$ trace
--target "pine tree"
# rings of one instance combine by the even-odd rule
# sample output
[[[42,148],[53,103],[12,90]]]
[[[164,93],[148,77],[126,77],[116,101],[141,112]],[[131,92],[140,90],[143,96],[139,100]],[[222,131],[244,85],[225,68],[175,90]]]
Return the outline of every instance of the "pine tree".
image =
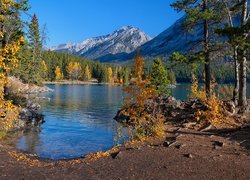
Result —
[[[221,7],[218,1],[210,0],[178,0],[174,3],[172,3],[172,6],[178,11],[184,11],[186,14],[186,19],[185,24],[184,24],[189,31],[191,30],[202,22],[203,26],[203,48],[201,54],[200,52],[201,59],[204,59],[205,69],[205,80],[206,92],[207,96],[210,96],[211,82],[210,58],[210,54],[211,48],[210,43],[211,26],[210,28],[211,23],[219,22],[218,21],[219,15],[215,12]]]
[[[228,21],[228,24],[224,28],[219,30],[219,33],[228,37],[228,41],[233,48],[234,59],[235,65],[235,85],[233,97],[235,104],[241,107],[242,111],[246,110],[248,105],[247,98],[247,84],[246,86],[247,78],[247,51],[249,48],[249,43],[247,42],[249,35],[250,30],[249,19],[249,14],[250,12],[248,6],[248,0],[243,0],[237,1],[233,0],[227,1],[223,0]],[[240,24],[234,22],[233,18],[237,16],[241,18]]]
[[[176,83],[176,79],[175,74],[171,69],[168,74],[168,78],[171,85],[175,85]]]
[[[31,57],[30,59],[28,72],[29,78],[29,83],[33,83],[38,84],[38,85],[42,83],[42,69],[40,68],[42,65],[42,43],[40,33],[38,20],[36,14],[34,14],[32,18],[31,22],[29,25],[29,29],[28,40],[29,38],[28,44],[30,48],[31,52]]]
[[[155,59],[152,67],[151,80],[152,85],[153,85],[158,92],[158,93],[162,95],[163,94],[169,94],[167,87],[169,85],[169,81],[167,77],[167,72],[163,65],[162,61],[158,58],[159,59]]]

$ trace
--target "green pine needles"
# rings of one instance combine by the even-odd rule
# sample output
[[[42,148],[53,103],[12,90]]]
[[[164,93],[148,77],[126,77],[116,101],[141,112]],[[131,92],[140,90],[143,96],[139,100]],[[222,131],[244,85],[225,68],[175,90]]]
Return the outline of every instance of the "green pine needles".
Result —
[[[168,77],[167,71],[164,67],[162,61],[158,58],[156,59],[155,59],[152,67],[151,82],[152,84],[158,92],[158,94],[163,95],[168,95],[169,93],[168,85],[170,84],[170,80],[169,82]]]

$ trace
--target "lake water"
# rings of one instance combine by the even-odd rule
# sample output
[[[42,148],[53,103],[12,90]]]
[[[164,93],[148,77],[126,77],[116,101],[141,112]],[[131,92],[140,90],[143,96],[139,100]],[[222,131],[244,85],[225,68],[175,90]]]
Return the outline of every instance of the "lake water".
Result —
[[[118,130],[119,124],[112,119],[121,106],[123,97],[122,87],[116,86],[81,85],[49,85],[50,88],[54,89],[54,92],[39,95],[51,99],[49,100],[44,99],[40,101],[45,119],[46,122],[39,128],[33,129],[24,133],[24,134],[17,142],[16,147],[23,151],[35,154],[42,158],[59,159],[65,159],[81,157],[90,153],[107,150],[118,143],[122,143],[127,139],[122,137],[118,138]],[[186,100],[189,93],[189,84],[182,84],[177,86],[172,92],[172,95],[179,99]],[[248,92],[248,97],[250,97],[250,92]]]

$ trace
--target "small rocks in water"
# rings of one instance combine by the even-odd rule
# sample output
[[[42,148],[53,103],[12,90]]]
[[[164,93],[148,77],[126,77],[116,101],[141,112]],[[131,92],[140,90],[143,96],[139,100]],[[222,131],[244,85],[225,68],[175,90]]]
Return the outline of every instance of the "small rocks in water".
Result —
[[[184,157],[191,158],[195,157],[193,155],[189,153],[190,154],[184,154]]]

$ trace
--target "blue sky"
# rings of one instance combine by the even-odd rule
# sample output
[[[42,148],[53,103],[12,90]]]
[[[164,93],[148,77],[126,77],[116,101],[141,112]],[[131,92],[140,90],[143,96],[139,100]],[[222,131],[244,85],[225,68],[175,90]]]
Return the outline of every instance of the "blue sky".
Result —
[[[102,35],[108,34],[122,26],[129,25],[140,28],[142,30],[152,37],[156,36],[176,21],[182,15],[176,13],[169,5],[175,0],[30,0],[31,9],[28,14],[36,13],[38,17],[41,26],[46,24],[48,32],[49,41],[47,42],[47,46],[51,46],[69,42],[80,42],[87,38]]]

